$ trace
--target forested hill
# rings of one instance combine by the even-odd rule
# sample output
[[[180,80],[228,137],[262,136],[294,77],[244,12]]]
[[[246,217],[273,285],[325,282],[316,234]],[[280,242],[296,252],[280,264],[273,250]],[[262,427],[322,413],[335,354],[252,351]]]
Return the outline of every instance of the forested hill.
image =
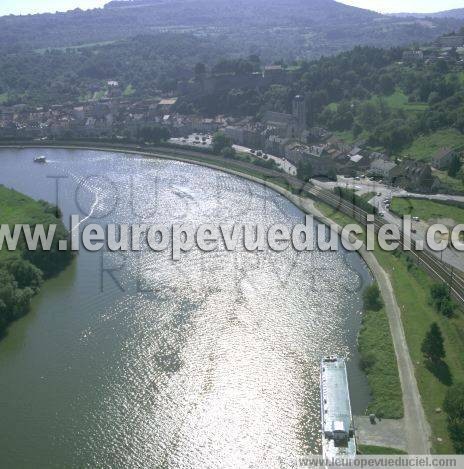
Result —
[[[393,14],[392,16],[402,17],[431,18],[447,18],[464,19],[464,8],[457,8],[459,9],[448,10],[435,13],[405,13]]]
[[[112,2],[104,8],[87,11],[75,10],[66,13],[0,17],[0,52],[63,47],[99,43],[124,39],[139,34],[166,32],[188,32],[219,43],[226,40],[233,45],[233,52],[241,55],[255,53],[266,59],[277,59],[314,58],[350,49],[357,44],[367,44],[383,47],[403,44],[427,42],[448,31],[459,29],[464,21],[452,18],[422,19],[392,17],[349,6],[329,0],[209,0],[137,0],[128,2]]]

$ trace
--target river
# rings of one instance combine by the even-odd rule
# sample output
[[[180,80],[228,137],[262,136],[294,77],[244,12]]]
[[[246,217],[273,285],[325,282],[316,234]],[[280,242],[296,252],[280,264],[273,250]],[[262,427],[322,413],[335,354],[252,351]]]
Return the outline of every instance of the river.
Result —
[[[10,327],[7,336],[0,341],[0,451],[2,468],[116,467],[133,468],[285,468],[287,458],[320,450],[319,361],[322,355],[337,353],[349,358],[348,364],[353,411],[362,414],[370,398],[365,378],[359,370],[356,341],[361,319],[361,288],[372,279],[359,255],[345,252],[243,252],[204,252],[194,249],[175,263],[168,254],[145,251],[120,254],[81,251],[73,265],[60,275],[47,282],[35,298],[30,313]],[[191,164],[106,152],[50,149],[0,150],[0,183],[33,197],[59,203],[66,225],[71,214],[80,214],[84,223],[172,223],[189,220],[194,223],[284,223],[290,226],[304,221],[304,214],[282,196],[262,186],[232,175]],[[31,162],[39,153],[48,157],[45,166]]]

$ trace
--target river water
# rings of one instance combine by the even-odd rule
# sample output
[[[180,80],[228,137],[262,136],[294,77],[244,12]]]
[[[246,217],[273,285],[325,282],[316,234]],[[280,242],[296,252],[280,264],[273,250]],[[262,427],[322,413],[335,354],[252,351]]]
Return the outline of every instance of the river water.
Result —
[[[71,267],[47,283],[33,302],[31,313],[12,325],[0,344],[0,455],[2,468],[116,467],[133,468],[285,468],[288,458],[320,450],[319,365],[320,356],[336,353],[350,358],[348,363],[353,412],[362,414],[369,400],[365,378],[359,370],[355,343],[361,320],[361,287],[370,281],[369,271],[356,253],[340,252],[243,252],[203,252],[194,249],[175,263],[168,254],[143,250],[139,253],[119,254],[81,251]],[[0,151],[0,183],[32,196],[60,204],[66,225],[71,214],[80,214],[84,223],[173,223],[181,221],[200,223],[284,223],[290,226],[304,221],[304,214],[283,197],[259,185],[225,173],[183,163],[106,152],[26,149]],[[49,159],[46,165],[33,164],[32,159],[42,153]]]

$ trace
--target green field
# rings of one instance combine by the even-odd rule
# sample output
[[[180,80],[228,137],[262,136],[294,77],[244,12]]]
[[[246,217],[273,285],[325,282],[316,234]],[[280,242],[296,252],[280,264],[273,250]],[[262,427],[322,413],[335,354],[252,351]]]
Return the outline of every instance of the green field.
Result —
[[[388,96],[382,96],[374,95],[371,99],[371,101],[376,101],[381,99],[390,107],[394,109],[402,109],[406,111],[415,112],[422,112],[428,109],[428,103],[410,103],[407,96],[400,90],[396,90],[392,95]]]
[[[75,49],[79,49],[92,48],[90,47],[109,45],[115,43],[114,39],[108,41],[103,41],[78,45],[73,45],[61,47],[47,48],[36,49],[35,52],[40,53],[38,54],[43,54],[48,51],[57,50],[66,51],[64,50],[71,49],[69,50]]]
[[[442,408],[444,399],[448,386],[441,381],[426,368],[421,349],[422,342],[433,321],[438,323],[444,337],[446,354],[445,362],[449,368],[449,374],[454,382],[464,381],[464,313],[459,309],[453,318],[448,319],[437,313],[430,301],[430,290],[433,283],[430,277],[424,272],[413,265],[404,254],[394,254],[383,251],[376,246],[375,256],[390,277],[396,298],[402,313],[402,321],[410,353],[415,369],[415,373],[424,409],[432,430],[432,448],[435,453],[444,454],[454,454],[454,449],[448,433],[447,422],[447,415],[443,412],[437,413],[436,408]],[[352,219],[344,214],[334,213],[334,209],[318,202],[317,206],[324,214],[343,226],[349,223],[354,223]],[[442,441],[436,439],[441,437]]]
[[[386,312],[383,309],[379,311],[364,311],[362,325],[358,339],[358,346],[361,357],[363,363],[371,362],[369,367],[365,370],[373,398],[365,413],[372,413],[383,418],[403,418],[403,409],[402,394],[395,353]]]
[[[393,94],[389,96],[373,95],[368,101],[376,103],[381,100],[389,107],[393,109],[402,109],[406,111],[417,112],[422,112],[428,109],[428,103],[410,103],[407,96],[400,90],[396,90]],[[332,111],[337,111],[339,105],[335,102],[331,102],[327,107]]]
[[[407,215],[418,216],[422,221],[429,222],[441,218],[447,218],[453,220],[457,224],[464,223],[464,208],[457,206],[446,204],[424,199],[420,199],[393,197],[391,205],[391,210],[396,214],[400,216]]]
[[[368,192],[361,194],[360,197],[367,202],[373,198],[375,195],[376,197],[376,192]]]
[[[434,176],[438,177],[441,182],[449,188],[448,192],[457,193],[455,192],[464,193],[464,184],[463,180],[457,177],[456,178],[448,176],[447,172],[434,169],[433,168],[432,172]],[[447,192],[446,190],[443,192]]]
[[[8,93],[3,93],[1,94],[0,95],[0,104],[1,104],[5,103],[8,99]]]
[[[440,130],[425,136],[421,136],[414,141],[411,146],[402,151],[402,156],[407,156],[419,160],[430,161],[436,152],[440,149],[445,147],[452,148],[459,148],[464,146],[464,134],[461,134],[458,130],[452,129],[446,129],[444,130]]]
[[[100,91],[98,91],[93,94],[93,100],[99,100],[105,97],[107,93],[106,91],[102,90]]]
[[[379,446],[365,445],[358,445],[358,453],[362,455],[395,455],[408,454],[401,450],[394,448],[383,447]]]
[[[132,96],[135,92],[135,90],[131,84],[128,84],[123,93],[123,96],[128,97],[128,96]]]
[[[57,223],[55,216],[51,213],[44,212],[44,205],[37,201],[31,198],[13,190],[0,185],[0,224],[7,224],[11,226],[15,224],[22,224],[26,223],[31,225],[40,223],[44,224]],[[19,249],[14,251],[8,251],[6,248],[0,249],[0,261],[8,258],[20,256],[21,252]]]

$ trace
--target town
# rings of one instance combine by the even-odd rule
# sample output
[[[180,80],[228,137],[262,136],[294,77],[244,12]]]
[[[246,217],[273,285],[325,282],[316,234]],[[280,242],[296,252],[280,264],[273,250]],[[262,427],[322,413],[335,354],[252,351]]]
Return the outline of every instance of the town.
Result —
[[[223,115],[208,117],[185,112],[180,103],[211,94],[226,93],[235,89],[266,89],[275,86],[292,84],[294,69],[277,64],[263,66],[259,71],[212,73],[208,75],[200,63],[191,79],[180,81],[175,89],[167,94],[159,90],[159,97],[141,99],[135,98],[115,80],[97,81],[90,86],[87,100],[75,103],[62,103],[36,107],[25,104],[6,105],[0,106],[0,141],[4,142],[21,140],[41,142],[55,140],[104,140],[137,142],[141,144],[166,142],[199,150],[211,150],[213,135],[219,132],[227,137],[238,154],[248,154],[256,161],[260,159],[289,174],[310,177],[336,179],[337,175],[352,177],[368,176],[415,193],[449,192],[434,174],[434,170],[447,171],[460,157],[461,148],[443,147],[436,150],[428,162],[375,150],[361,137],[350,143],[324,127],[309,121],[309,105],[304,95],[293,96],[291,113],[266,111],[258,117],[254,115],[242,117]],[[405,50],[402,55],[404,64],[432,64],[450,61],[455,68],[464,69],[464,36],[455,34],[438,38],[435,43]]]

